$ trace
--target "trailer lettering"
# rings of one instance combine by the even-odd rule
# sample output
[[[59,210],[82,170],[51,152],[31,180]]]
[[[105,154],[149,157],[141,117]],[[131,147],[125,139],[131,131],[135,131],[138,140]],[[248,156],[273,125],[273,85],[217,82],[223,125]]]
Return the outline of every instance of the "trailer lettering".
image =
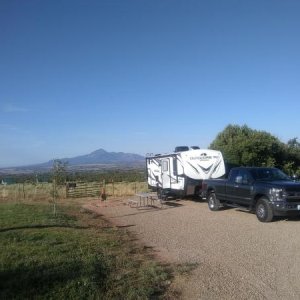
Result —
[[[204,161],[205,160],[209,160],[213,158],[212,156],[198,156],[196,157],[190,157],[190,160],[199,160]]]

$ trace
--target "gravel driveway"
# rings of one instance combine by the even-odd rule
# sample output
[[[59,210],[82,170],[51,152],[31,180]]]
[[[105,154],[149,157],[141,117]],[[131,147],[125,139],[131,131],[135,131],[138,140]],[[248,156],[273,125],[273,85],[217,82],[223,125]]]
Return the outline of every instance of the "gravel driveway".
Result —
[[[99,202],[92,203],[85,207],[105,216],[114,223],[125,226],[138,235],[142,242],[158,251],[159,255],[170,262],[181,263],[195,263],[197,267],[192,272],[185,280],[176,284],[181,287],[183,299],[300,299],[300,217],[287,220],[279,219],[271,223],[260,223],[254,214],[234,209],[228,209],[215,212],[208,211],[207,203],[187,200],[170,201],[161,209],[153,207],[132,208],[127,205],[128,200],[109,200],[106,205]]]

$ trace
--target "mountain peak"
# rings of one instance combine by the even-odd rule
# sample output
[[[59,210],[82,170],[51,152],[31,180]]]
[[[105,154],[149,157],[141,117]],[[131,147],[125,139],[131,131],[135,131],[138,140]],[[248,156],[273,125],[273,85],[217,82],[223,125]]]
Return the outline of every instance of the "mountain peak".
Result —
[[[145,162],[145,158],[142,156],[137,154],[120,152],[108,152],[101,148],[94,151],[89,154],[85,155],[78,156],[70,158],[65,158],[59,159],[67,163],[67,166],[74,170],[75,169],[85,170],[94,169],[92,170],[105,168],[106,169],[118,167],[118,168],[129,167],[139,167],[143,166]],[[52,168],[53,164],[53,160],[47,161],[49,162],[34,165],[21,167],[7,168],[0,169],[0,173],[4,173],[6,172],[11,174],[16,173],[29,172],[44,171],[48,171]]]
[[[108,152],[101,148],[99,149],[98,149],[94,151],[89,154],[90,156],[101,155],[108,153]]]
[[[101,148],[99,149],[94,151],[89,154],[85,155],[78,156],[76,157],[63,159],[68,162],[69,165],[74,165],[95,164],[121,164],[136,163],[140,163],[144,161],[144,157],[140,155],[136,154],[120,152],[108,152]]]

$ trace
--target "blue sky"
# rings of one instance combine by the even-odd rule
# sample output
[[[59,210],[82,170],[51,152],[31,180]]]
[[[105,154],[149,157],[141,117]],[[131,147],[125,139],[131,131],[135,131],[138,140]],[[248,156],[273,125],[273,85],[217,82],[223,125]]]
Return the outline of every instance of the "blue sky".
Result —
[[[168,152],[178,145],[199,145],[206,148],[220,132],[229,124],[247,125],[252,128],[269,132],[284,142],[291,138],[300,137],[300,1],[262,0],[256,1],[230,0],[192,1],[142,0],[138,1],[110,0],[87,1],[69,0],[62,1],[0,0],[0,167],[32,164],[55,158],[70,157],[88,153],[100,148],[110,151],[119,151],[143,154],[150,152]]]

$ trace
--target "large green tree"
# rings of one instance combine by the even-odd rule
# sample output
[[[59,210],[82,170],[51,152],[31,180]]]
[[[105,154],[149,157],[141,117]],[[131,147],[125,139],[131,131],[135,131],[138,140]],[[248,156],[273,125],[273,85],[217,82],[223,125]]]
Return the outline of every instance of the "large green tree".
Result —
[[[285,146],[286,154],[285,156],[284,169],[287,173],[292,175],[293,174],[300,176],[300,144],[297,140],[297,138],[294,138],[289,140]]]
[[[211,149],[220,150],[223,154],[225,160],[230,164],[242,166],[273,166],[282,167],[284,163],[285,145],[279,139],[264,131],[253,130],[246,125],[241,126],[229,124],[222,132],[220,132],[210,146]]]

